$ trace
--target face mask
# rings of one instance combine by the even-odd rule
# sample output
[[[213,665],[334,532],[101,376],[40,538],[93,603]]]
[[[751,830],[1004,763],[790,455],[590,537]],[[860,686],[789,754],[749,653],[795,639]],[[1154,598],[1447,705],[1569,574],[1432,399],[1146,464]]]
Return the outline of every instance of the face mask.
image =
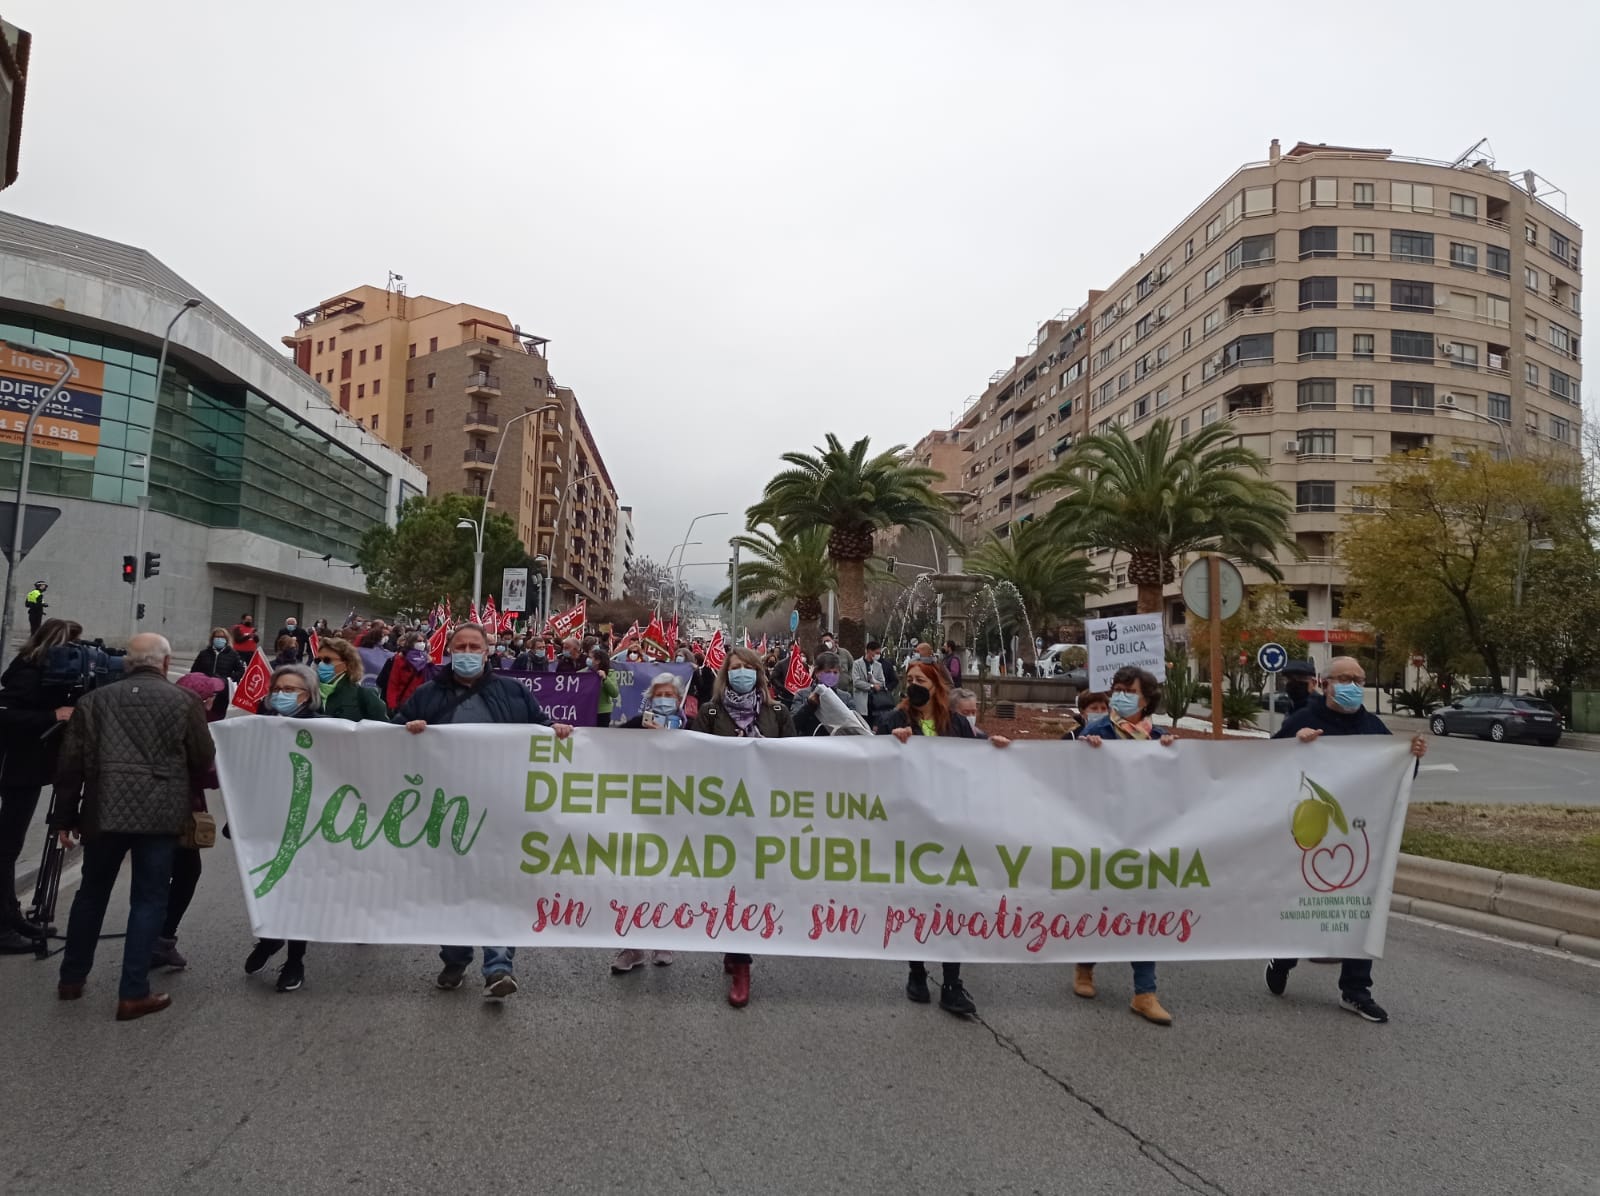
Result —
[[[421,648],[412,648],[406,650],[404,654],[405,660],[414,668],[420,668],[427,660],[426,654]]]
[[[831,650],[834,648],[834,642],[830,639],[826,639],[822,641],[824,649]]]
[[[757,678],[757,670],[750,668],[735,668],[729,670],[728,677],[729,687],[739,694],[748,694],[754,689]]]
[[[677,713],[678,709],[677,701],[673,698],[664,696],[651,699],[650,706],[653,713],[661,717],[668,717]]]
[[[482,653],[457,653],[452,656],[451,664],[453,673],[459,677],[467,678],[479,676],[483,668],[484,660]]]
[[[328,684],[334,681],[336,676],[336,667],[331,663],[319,661],[316,666],[316,671],[319,681],[323,684]]]
[[[227,646],[227,642],[225,638],[214,637],[211,642],[213,649],[219,651],[223,649]]]
[[[1353,711],[1359,708],[1363,701],[1363,687],[1360,683],[1342,682],[1333,685],[1333,694],[1336,705],[1345,711]]]
[[[837,671],[827,671],[817,673],[817,682],[823,686],[830,688],[837,686],[841,674]]]
[[[269,695],[269,706],[276,714],[285,715],[295,712],[302,705],[302,699],[296,694],[291,692],[275,691]]]
[[[1123,690],[1110,694],[1110,701],[1111,709],[1118,715],[1124,718],[1131,718],[1137,713],[1140,707],[1140,699],[1138,695]]]
[[[930,701],[932,695],[931,690],[926,686],[915,682],[907,686],[907,697],[910,704],[913,708],[922,708]]]
[[[286,623],[287,630],[292,631],[297,630],[297,625],[292,619]]]

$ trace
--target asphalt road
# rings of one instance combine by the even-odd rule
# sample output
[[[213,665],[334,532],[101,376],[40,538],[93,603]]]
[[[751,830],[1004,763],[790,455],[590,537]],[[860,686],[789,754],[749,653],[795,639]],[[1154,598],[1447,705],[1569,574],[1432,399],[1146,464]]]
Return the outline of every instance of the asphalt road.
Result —
[[[675,966],[611,977],[603,952],[527,952],[519,962],[524,989],[503,1008],[432,988],[432,949],[313,945],[306,989],[285,996],[239,970],[251,941],[229,846],[213,850],[182,940],[193,967],[162,982],[176,997],[171,1011],[128,1025],[112,1020],[119,943],[107,942],[84,1001],[55,1000],[55,961],[0,957],[7,1054],[0,1090],[7,1126],[0,1192],[481,1191],[712,1193],[1398,1193],[1600,1193],[1600,966],[1397,917],[1376,989],[1394,1021],[1374,1027],[1338,1009],[1333,968],[1303,964],[1282,1001],[1265,993],[1258,962],[1162,966],[1162,994],[1178,1024],[1159,1030],[1130,1015],[1127,967],[1103,966],[1100,1001],[1074,999],[1064,967],[973,967],[968,977],[982,1020],[967,1022],[904,1001],[895,964],[758,959],[753,1004],[741,1012],[725,1006],[717,957],[687,955]],[[107,929],[120,929],[120,896]]]
[[[1567,746],[1548,747],[1526,743],[1495,743],[1470,737],[1436,737],[1427,733],[1421,720],[1385,718],[1397,735],[1421,731],[1427,736],[1428,753],[1413,789],[1413,801],[1484,802],[1518,804],[1543,803],[1590,806],[1600,805],[1600,752]]]

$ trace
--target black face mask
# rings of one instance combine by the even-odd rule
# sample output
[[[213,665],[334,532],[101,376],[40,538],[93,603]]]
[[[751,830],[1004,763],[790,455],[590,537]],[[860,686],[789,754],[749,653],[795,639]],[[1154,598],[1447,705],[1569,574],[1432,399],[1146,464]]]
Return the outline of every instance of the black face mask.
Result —
[[[910,704],[913,708],[920,708],[926,706],[932,695],[929,688],[921,684],[913,683],[907,686],[907,697]]]

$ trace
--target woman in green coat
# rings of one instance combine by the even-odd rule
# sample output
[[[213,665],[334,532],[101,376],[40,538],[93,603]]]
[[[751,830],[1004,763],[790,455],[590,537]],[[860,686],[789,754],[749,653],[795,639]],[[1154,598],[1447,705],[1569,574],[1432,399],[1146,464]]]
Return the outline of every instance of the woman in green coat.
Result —
[[[362,687],[363,665],[358,652],[348,641],[337,638],[326,638],[321,640],[314,665],[321,692],[321,707],[324,716],[358,722],[368,720],[387,722],[389,718],[384,702],[376,689]]]
[[[601,679],[601,685],[597,708],[597,727],[611,727],[615,704],[620,698],[620,685],[611,668],[610,655],[604,649],[596,648],[591,653],[591,668]]]

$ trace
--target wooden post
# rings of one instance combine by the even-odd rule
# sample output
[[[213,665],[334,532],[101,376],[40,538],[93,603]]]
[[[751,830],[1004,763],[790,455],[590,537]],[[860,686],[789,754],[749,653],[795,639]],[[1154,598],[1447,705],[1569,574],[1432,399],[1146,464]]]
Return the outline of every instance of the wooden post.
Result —
[[[1209,604],[1208,615],[1210,646],[1212,732],[1214,739],[1224,738],[1221,625],[1222,621],[1220,608],[1222,604],[1220,558],[1215,554],[1209,554],[1207,558]]]

